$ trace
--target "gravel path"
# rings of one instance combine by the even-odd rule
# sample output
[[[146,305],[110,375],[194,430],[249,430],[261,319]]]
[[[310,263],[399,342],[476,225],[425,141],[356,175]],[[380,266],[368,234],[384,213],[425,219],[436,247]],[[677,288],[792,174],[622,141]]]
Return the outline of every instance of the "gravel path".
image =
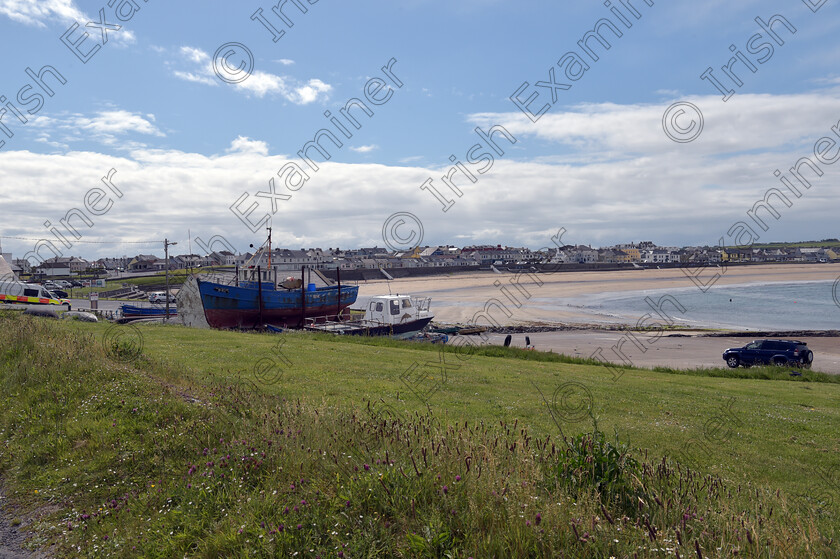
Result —
[[[13,512],[9,511],[2,487],[0,485],[0,559],[31,559],[37,557],[43,557],[43,555],[29,552],[22,547],[26,537],[25,533],[20,530],[24,525],[12,526],[12,522],[15,517]]]

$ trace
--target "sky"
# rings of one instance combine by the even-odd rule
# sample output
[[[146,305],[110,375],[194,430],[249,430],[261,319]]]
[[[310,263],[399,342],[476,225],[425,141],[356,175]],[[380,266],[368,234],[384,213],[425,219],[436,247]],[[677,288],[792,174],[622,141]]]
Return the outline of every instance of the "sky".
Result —
[[[0,89],[0,237],[3,253],[53,255],[42,239],[63,254],[93,258],[163,252],[163,238],[178,242],[174,254],[228,248],[243,252],[263,242],[270,224],[274,245],[288,248],[492,244],[550,248],[563,230],[562,242],[600,246],[650,239],[663,247],[838,238],[837,189],[840,128],[840,11],[835,0],[632,0],[554,2],[531,0],[271,1],[113,0],[0,0],[0,40],[5,53]],[[770,197],[773,211],[753,208],[774,187],[786,197]],[[790,178],[793,166],[805,182]]]

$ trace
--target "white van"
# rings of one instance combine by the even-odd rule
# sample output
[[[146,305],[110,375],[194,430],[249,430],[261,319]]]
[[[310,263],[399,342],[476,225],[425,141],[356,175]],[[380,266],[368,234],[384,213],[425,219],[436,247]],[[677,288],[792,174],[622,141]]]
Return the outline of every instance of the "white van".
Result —
[[[66,305],[70,309],[70,301],[66,299],[62,299],[52,293],[45,287],[35,284],[6,280],[0,282],[0,302],[7,303],[37,304],[56,305]]]

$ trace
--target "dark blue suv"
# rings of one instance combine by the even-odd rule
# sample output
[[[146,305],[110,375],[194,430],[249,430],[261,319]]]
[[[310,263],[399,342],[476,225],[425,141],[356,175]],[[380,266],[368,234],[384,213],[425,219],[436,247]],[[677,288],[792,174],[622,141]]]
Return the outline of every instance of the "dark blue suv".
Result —
[[[804,342],[792,340],[756,340],[740,348],[731,348],[724,351],[723,358],[729,367],[735,368],[742,364],[746,367],[753,365],[799,366],[810,367],[813,361],[813,352],[809,350]]]

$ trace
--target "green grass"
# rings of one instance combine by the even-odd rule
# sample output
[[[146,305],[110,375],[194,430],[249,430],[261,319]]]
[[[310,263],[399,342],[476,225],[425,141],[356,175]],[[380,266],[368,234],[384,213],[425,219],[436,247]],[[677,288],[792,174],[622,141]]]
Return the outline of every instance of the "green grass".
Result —
[[[130,327],[42,320],[6,313],[0,317],[0,466],[8,497],[25,508],[47,507],[34,544],[52,544],[61,556],[286,556],[363,557],[675,557],[696,557],[695,544],[709,557],[836,557],[840,498],[836,489],[840,440],[839,388],[833,379],[811,373],[797,381],[771,370],[656,371],[624,368],[616,379],[609,368],[570,358],[509,348],[449,349],[381,339],[355,339],[293,333],[279,335],[194,330],[171,326]],[[438,389],[423,403],[400,378],[407,372]]]

